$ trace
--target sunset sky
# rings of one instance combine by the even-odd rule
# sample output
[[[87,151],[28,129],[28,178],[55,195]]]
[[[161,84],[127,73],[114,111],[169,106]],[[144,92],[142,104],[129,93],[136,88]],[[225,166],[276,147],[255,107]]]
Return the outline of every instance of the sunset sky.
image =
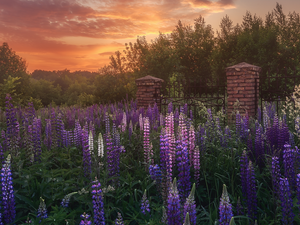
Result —
[[[214,31],[218,30],[221,19],[227,14],[234,24],[240,23],[247,10],[263,18],[276,7],[276,1],[283,6],[283,10],[286,15],[293,10],[300,14],[300,0],[193,0],[0,0],[0,44],[7,42],[12,49],[28,63],[28,72],[32,72],[36,69],[49,70],[59,70],[68,69],[72,71],[81,70],[96,71],[103,66],[109,64],[109,57],[116,51],[123,51],[125,43],[134,42],[138,36],[145,36],[149,42],[156,37],[159,31],[165,33],[172,32],[180,19],[185,24],[192,25],[195,19],[202,15],[207,23],[212,25]]]

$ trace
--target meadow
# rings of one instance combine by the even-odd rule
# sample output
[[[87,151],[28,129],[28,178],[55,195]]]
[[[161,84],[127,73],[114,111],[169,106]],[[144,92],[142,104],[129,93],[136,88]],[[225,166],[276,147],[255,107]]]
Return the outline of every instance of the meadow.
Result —
[[[11,105],[11,97],[7,95],[5,109],[0,112],[0,157],[2,162],[1,179],[1,224],[166,224],[170,225],[189,224],[299,224],[300,180],[300,151],[297,147],[298,139],[299,118],[294,116],[295,111],[288,100],[283,111],[277,115],[275,105],[270,103],[265,103],[256,120],[235,110],[231,122],[223,110],[216,112],[212,109],[199,107],[196,113],[189,111],[187,105],[177,108],[169,104],[166,114],[160,114],[157,106],[137,109],[137,102],[125,100],[114,104],[96,105],[84,108],[76,107],[49,107],[35,110],[32,104],[22,108]]]

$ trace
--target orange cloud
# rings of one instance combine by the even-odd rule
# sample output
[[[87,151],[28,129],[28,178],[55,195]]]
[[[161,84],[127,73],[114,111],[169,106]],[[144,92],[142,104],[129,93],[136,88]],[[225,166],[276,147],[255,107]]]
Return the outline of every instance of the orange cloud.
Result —
[[[204,16],[214,11],[219,11],[229,7],[233,7],[233,0],[220,0],[216,1],[204,0],[113,0],[50,0],[0,0],[0,37],[4,42],[8,42],[9,46],[28,62],[28,70],[32,72],[35,69],[44,69],[55,70],[68,68],[69,70],[86,69],[95,71],[102,66],[109,63],[109,55],[113,52],[124,49],[124,42],[133,41],[138,36],[163,32],[169,32],[173,30],[179,19],[187,23],[192,23],[194,19],[200,15]]]

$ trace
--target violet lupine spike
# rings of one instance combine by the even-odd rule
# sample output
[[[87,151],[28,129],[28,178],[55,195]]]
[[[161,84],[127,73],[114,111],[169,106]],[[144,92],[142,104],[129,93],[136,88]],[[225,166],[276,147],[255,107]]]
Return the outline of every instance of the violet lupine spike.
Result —
[[[279,161],[278,157],[274,156],[273,158],[272,156],[272,169],[271,173],[273,188],[273,190],[276,196],[279,197],[280,191],[279,187],[280,189],[279,183],[281,175],[280,174],[280,168]]]
[[[188,198],[187,198],[185,203],[184,205],[184,209],[183,213],[185,216],[188,212],[190,219],[190,224],[192,225],[196,225],[197,218],[196,211],[196,205],[194,195],[195,197],[195,183],[194,183]]]
[[[146,190],[145,189],[141,202],[141,211],[145,216],[147,212],[150,213],[149,202],[148,198],[147,200]]]
[[[118,216],[115,221],[114,225],[124,225],[123,219],[121,213],[118,212]]]
[[[33,139],[34,155],[34,159],[37,163],[37,161],[41,161],[41,151],[42,153],[41,144],[41,120],[36,118],[34,118],[33,121],[33,126],[32,124],[33,132]]]
[[[50,150],[52,146],[52,135],[51,120],[49,119],[45,119],[46,123],[45,132],[45,136],[44,143],[46,146],[48,151],[49,150]]]
[[[61,206],[64,208],[67,208],[69,205],[70,200],[73,195],[79,193],[77,192],[73,192],[71,193],[70,193],[64,196],[64,197],[61,202]]]
[[[248,186],[247,180],[247,176],[248,160],[249,162],[248,157],[246,151],[244,150],[240,159],[240,165],[241,169],[240,173],[241,179],[242,192],[245,199],[247,199],[247,184]]]
[[[174,166],[176,161],[174,160],[176,159],[175,152],[175,142],[174,125],[174,116],[172,112],[169,114],[167,114],[166,119],[166,135],[168,139],[169,152],[170,152],[171,167]]]
[[[107,162],[109,174],[110,177],[114,177],[115,175],[115,171],[114,166],[115,162],[114,155],[114,149],[112,139],[110,133],[107,133],[106,136],[106,144],[107,148],[106,146],[107,156]]]
[[[297,188],[296,192],[298,203],[297,201],[298,205],[298,206],[300,210],[300,172],[298,175],[297,173],[296,182]]]
[[[282,223],[285,225],[292,225],[294,220],[294,216],[295,216],[293,212],[293,202],[290,187],[289,183],[287,178],[280,178],[280,197],[282,209]]]
[[[94,215],[94,225],[105,225],[104,208],[101,186],[100,182],[99,182],[96,177],[95,181],[93,181],[92,190],[93,207]]]
[[[261,126],[256,130],[255,145],[255,151],[256,155],[257,163],[261,169],[263,167],[264,159],[264,144],[262,130]]]
[[[1,170],[1,180],[2,194],[2,198],[3,214],[2,214],[4,222],[7,224],[12,223],[14,222],[16,215],[15,205],[14,192],[13,186],[11,168],[10,170],[11,164],[11,155],[9,154]]]
[[[256,188],[256,184],[255,177],[254,168],[251,161],[249,161],[247,172],[247,203],[248,215],[251,219],[255,220],[257,217],[257,199]]]
[[[186,130],[183,126],[180,130],[179,139],[177,142],[177,153],[176,151],[177,156],[179,176],[178,182],[178,187],[180,195],[182,201],[187,198],[190,191],[191,186],[190,181],[190,170],[188,154],[187,145],[187,141],[186,136],[185,134]]]
[[[161,185],[162,177],[162,173],[159,166],[156,164],[155,166],[151,165],[149,167],[149,173],[152,180],[156,182],[156,183],[159,187]]]
[[[173,185],[172,183],[169,191],[168,200],[167,220],[169,222],[166,224],[171,225],[178,225],[182,223],[181,212],[181,208],[179,194],[177,188],[176,178],[174,178]]]
[[[219,212],[220,213],[219,218],[219,224],[222,225],[229,225],[230,221],[233,216],[232,207],[230,203],[230,200],[227,191],[226,185],[224,183],[223,185],[223,190],[222,195],[220,199]]]
[[[84,214],[83,214],[80,216],[82,219],[79,225],[92,225],[92,223],[93,222],[89,221],[90,215],[85,213],[84,211]]]
[[[40,220],[39,222],[40,224],[42,220],[48,218],[47,210],[45,202],[43,198],[41,196],[40,198],[40,202],[38,210],[38,214],[37,217],[41,219]]]
[[[291,146],[287,144],[285,145],[284,146],[283,157],[284,171],[285,176],[289,181],[289,183],[292,188],[295,187],[296,182],[295,171],[295,158],[296,160],[295,154],[295,150],[290,148],[292,147]]]

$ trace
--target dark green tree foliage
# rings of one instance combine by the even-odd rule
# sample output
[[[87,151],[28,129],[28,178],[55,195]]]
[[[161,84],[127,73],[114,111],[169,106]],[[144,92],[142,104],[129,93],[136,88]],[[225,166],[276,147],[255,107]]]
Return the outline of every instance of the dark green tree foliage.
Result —
[[[26,104],[31,92],[30,85],[29,76],[26,71],[27,68],[25,60],[20,57],[10,48],[9,48],[8,44],[4,42],[0,48],[0,83],[2,87],[0,91],[1,95],[1,98],[5,97],[7,90],[12,96],[14,104]],[[5,107],[2,101],[1,103],[1,107]],[[14,80],[14,82],[10,81]]]

